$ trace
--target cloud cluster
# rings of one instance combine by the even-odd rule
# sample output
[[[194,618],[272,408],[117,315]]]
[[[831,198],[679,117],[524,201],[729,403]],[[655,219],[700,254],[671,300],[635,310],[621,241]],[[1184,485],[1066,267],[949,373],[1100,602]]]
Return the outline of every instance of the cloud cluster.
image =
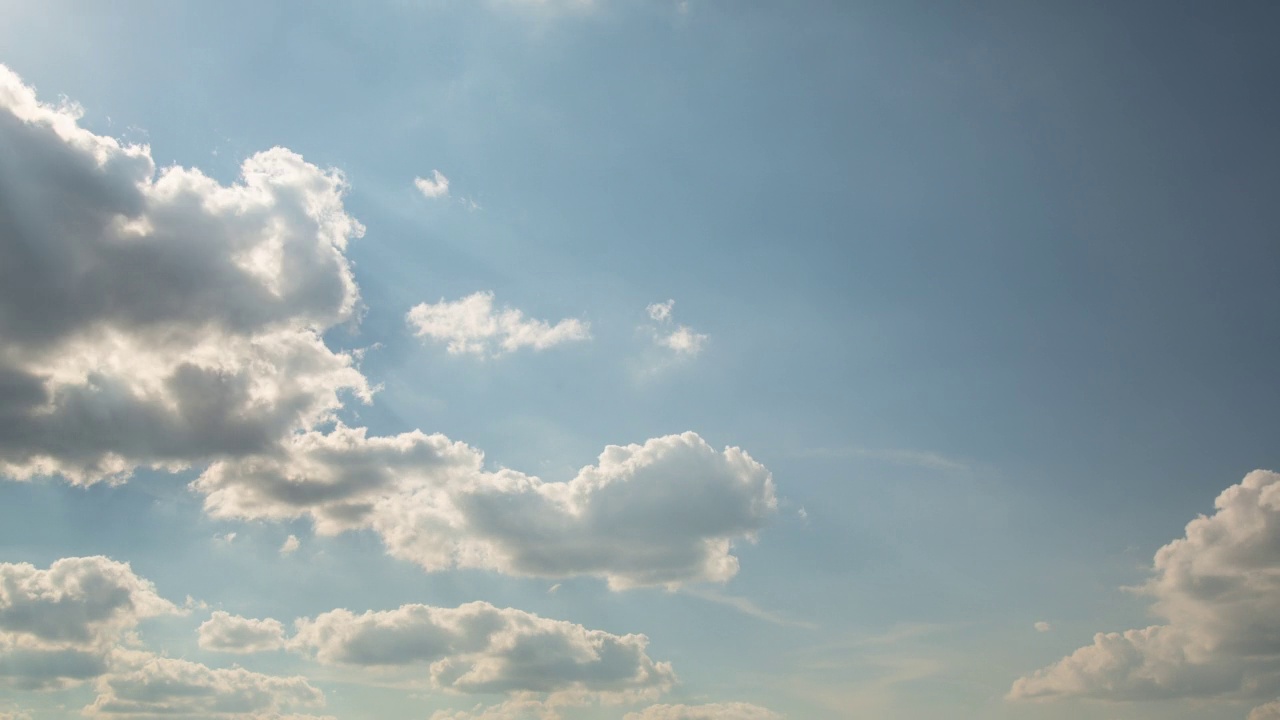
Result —
[[[264,451],[294,431],[330,419],[345,391],[368,399],[370,388],[349,354],[331,351],[320,338],[325,329],[354,318],[359,296],[344,249],[364,229],[344,211],[342,176],[321,170],[279,147],[245,159],[239,183],[226,187],[194,170],[171,166],[158,173],[148,147],[122,144],[79,127],[75,108],[46,106],[13,72],[0,65],[0,146],[8,148],[0,181],[0,373],[0,475],[22,478],[55,473],[80,483],[122,478],[139,466],[180,468],[212,458]]]
[[[1093,642],[1051,666],[1015,681],[1009,696],[1014,699],[1042,699],[1080,697],[1116,700],[1141,700],[1183,697],[1273,697],[1280,689],[1280,474],[1258,470],[1218,495],[1213,515],[1199,517],[1187,525],[1185,536],[1164,546],[1155,555],[1152,577],[1138,591],[1153,599],[1152,611],[1166,623],[1120,633],[1098,633]]]
[[[709,335],[699,333],[685,325],[674,323],[672,316],[675,300],[647,305],[646,312],[656,324],[650,328],[655,343],[674,352],[678,355],[695,356],[699,354],[709,340]]]
[[[279,621],[272,619],[253,619],[232,615],[223,611],[214,611],[209,619],[201,624],[197,630],[199,646],[203,649],[221,652],[238,653],[250,653],[278,649],[284,646],[285,628]]]
[[[59,688],[105,673],[115,647],[132,633],[142,619],[179,612],[176,606],[157,595],[153,584],[135,575],[129,565],[101,557],[62,558],[43,571],[29,564],[0,564],[0,683],[27,688]]]
[[[510,470],[487,472],[476,449],[420,430],[380,438],[333,422],[347,393],[369,401],[372,391],[351,353],[335,352],[324,343],[323,332],[356,316],[359,295],[344,249],[363,229],[342,207],[343,179],[280,147],[246,159],[239,182],[226,187],[195,170],[173,167],[158,172],[147,147],[126,145],[80,128],[75,110],[45,105],[9,70],[0,68],[0,146],[13,149],[0,176],[0,406],[0,475],[21,478],[54,473],[79,483],[122,479],[137,467],[205,467],[193,486],[215,517],[278,519],[309,516],[320,533],[372,527],[392,554],[432,570],[468,566],[527,576],[599,575],[616,587],[726,580],[738,571],[731,545],[752,538],[776,505],[769,472],[736,447],[718,453],[692,433],[607,448],[598,463],[567,482],[551,483]],[[538,349],[589,336],[586,324],[570,318],[551,325],[509,308],[495,310],[491,293],[479,293],[457,302],[416,306],[407,317],[419,335],[445,340],[453,352],[498,353],[529,347]],[[669,322],[671,304],[650,313]]]
[[[590,339],[589,324],[576,319],[563,319],[553,325],[545,321],[526,318],[521,310],[508,307],[495,310],[493,292],[478,292],[451,303],[444,300],[434,304],[422,303],[413,307],[406,315],[406,320],[416,336],[444,343],[449,353],[494,356],[526,348],[541,350],[563,343]]]
[[[206,510],[215,517],[249,519],[311,517],[322,534],[369,526],[380,535],[391,554],[431,570],[466,567],[491,569],[514,575],[560,578],[578,575],[603,576],[613,588],[727,580],[738,571],[733,542],[752,538],[777,507],[771,474],[738,447],[716,451],[694,432],[652,439],[641,445],[608,446],[595,465],[586,467],[568,482],[548,482],[510,470],[484,471],[481,452],[443,437],[416,432],[390,437],[367,438],[363,430],[340,427],[330,434],[299,435],[284,453],[215,463],[192,486],[206,496]]]
[[[321,719],[308,715],[281,715],[323,707],[325,700],[324,694],[301,676],[280,677],[261,674],[241,668],[211,668],[198,663],[141,652],[120,653],[113,671],[99,678],[96,685],[98,696],[83,714],[92,717],[190,717],[250,720]]]
[[[653,705],[639,712],[631,712],[624,716],[623,720],[781,720],[782,716],[765,708],[747,703],[713,703],[698,705]]]
[[[501,609],[484,602],[472,602],[453,609],[410,604],[391,611],[357,614],[341,609],[298,621],[291,647],[306,652],[322,663],[386,668],[423,667],[435,687],[467,693],[580,692],[642,697],[666,690],[676,681],[669,663],[655,662],[644,652],[648,641],[643,635],[616,635],[510,608]]]

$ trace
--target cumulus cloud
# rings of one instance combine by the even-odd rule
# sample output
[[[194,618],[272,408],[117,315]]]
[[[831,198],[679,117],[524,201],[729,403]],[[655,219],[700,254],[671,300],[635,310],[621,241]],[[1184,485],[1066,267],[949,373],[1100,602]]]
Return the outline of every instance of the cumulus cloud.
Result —
[[[97,697],[83,713],[91,717],[189,717],[246,720],[274,720],[316,718],[310,715],[281,715],[323,707],[325,700],[323,693],[301,676],[280,677],[261,674],[241,668],[211,668],[198,663],[140,652],[119,653],[113,672],[100,677],[96,683]]]
[[[74,684],[106,672],[112,650],[136,628],[141,619],[180,612],[176,606],[157,595],[153,584],[135,575],[128,564],[100,557],[60,558],[44,571],[29,564],[0,564],[0,683],[27,688],[55,688]]]
[[[669,663],[653,661],[646,653],[647,638],[642,635],[615,635],[563,621],[548,619],[520,610],[497,608],[485,602],[472,602],[453,609],[407,604],[395,610],[357,614],[341,609],[297,621],[297,633],[289,644],[326,664],[388,668],[422,667],[435,687],[467,693],[584,692],[639,698],[665,691],[676,681]]]
[[[300,540],[294,535],[290,534],[282,544],[279,550],[281,555],[289,555],[297,551],[300,547]]]
[[[1280,689],[1280,474],[1258,470],[1218,495],[1213,515],[1199,517],[1187,525],[1185,536],[1164,546],[1155,555],[1152,576],[1138,591],[1153,600],[1152,611],[1167,622],[1142,629],[1096,634],[1093,643],[1050,666],[1017,680],[1010,693],[1012,699],[1047,699],[1071,696],[1121,700],[1139,700],[1186,697],[1273,697]]]
[[[1255,708],[1248,715],[1247,720],[1280,720],[1280,700],[1276,700]]]
[[[688,326],[673,323],[674,299],[647,306],[646,311],[655,324],[648,329],[652,332],[655,344],[673,351],[678,355],[695,356],[701,352],[709,339],[709,335],[698,333]]]
[[[279,147],[245,159],[238,183],[226,187],[193,169],[170,167],[158,172],[147,146],[127,145],[81,128],[74,108],[45,105],[14,73],[0,65],[0,145],[9,149],[0,179],[0,381],[0,474],[18,478],[57,474],[79,483],[125,478],[138,465],[175,469],[221,456],[264,451],[281,438],[331,418],[346,391],[368,399],[370,388],[349,354],[330,351],[320,337],[325,330],[355,317],[359,296],[344,249],[364,229],[343,210],[343,177],[315,166]]]
[[[481,452],[443,437],[416,432],[390,437],[367,438],[363,429],[339,428],[327,435],[314,433],[297,437],[287,453],[216,463],[192,485],[206,496],[205,507],[214,517],[251,519],[311,517],[322,534],[369,526],[379,534],[391,554],[433,571],[457,567],[487,568],[514,575],[560,578],[578,575],[603,576],[613,588],[728,580],[738,571],[733,542],[752,539],[777,506],[770,472],[737,447],[716,451],[694,432],[656,438],[639,445],[608,446],[595,465],[586,467],[568,482],[549,482],[511,470],[485,471]]]
[[[198,644],[202,649],[233,653],[251,653],[278,649],[284,647],[285,631],[283,624],[273,619],[253,619],[232,615],[223,611],[214,611],[209,619],[198,627]]]
[[[449,195],[449,179],[437,170],[433,170],[431,179],[419,177],[415,178],[414,183],[418,190],[427,198],[432,199],[445,197]]]
[[[1044,633],[1050,632],[1052,629],[1052,624],[1046,621],[1039,621],[1034,624],[1034,628],[1037,632]]]
[[[495,311],[493,292],[478,292],[451,303],[444,300],[434,304],[420,303],[407,313],[406,319],[416,336],[444,343],[451,354],[498,355],[526,348],[541,350],[563,343],[590,339],[589,324],[576,319],[563,319],[553,325],[545,321],[525,318],[522,311],[508,307]]]
[[[698,705],[653,705],[639,712],[631,712],[624,716],[624,720],[781,720],[782,716],[768,709],[748,703],[713,703]]]

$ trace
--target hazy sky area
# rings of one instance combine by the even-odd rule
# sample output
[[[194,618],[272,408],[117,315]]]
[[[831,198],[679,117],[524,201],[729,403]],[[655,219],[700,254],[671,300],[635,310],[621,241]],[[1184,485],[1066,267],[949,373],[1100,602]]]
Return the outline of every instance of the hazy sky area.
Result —
[[[1280,254],[1280,6],[1273,2],[554,0],[395,0],[361,3],[0,0],[0,720],[146,718],[244,720],[1280,720]]]

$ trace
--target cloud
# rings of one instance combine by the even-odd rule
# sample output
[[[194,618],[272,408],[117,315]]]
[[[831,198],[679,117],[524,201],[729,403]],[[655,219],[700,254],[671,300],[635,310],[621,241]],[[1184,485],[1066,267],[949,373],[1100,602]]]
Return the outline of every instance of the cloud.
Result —
[[[199,647],[206,650],[233,653],[252,653],[278,649],[284,646],[285,630],[283,624],[273,619],[253,619],[232,615],[223,611],[215,611],[209,619],[200,625],[197,631]]]
[[[433,304],[422,303],[412,308],[405,318],[416,336],[445,343],[450,354],[498,355],[526,348],[541,350],[563,343],[590,339],[589,324],[576,319],[563,319],[553,325],[541,320],[526,319],[522,311],[507,307],[494,311],[492,292],[477,292],[460,300]]]
[[[753,704],[734,702],[736,703],[717,703],[697,705],[653,705],[639,712],[631,712],[624,716],[623,720],[781,720],[782,716],[765,708]]]
[[[1214,515],[1200,517],[1187,524],[1185,536],[1164,546],[1155,555],[1152,577],[1137,591],[1153,600],[1152,611],[1167,623],[1118,633],[1098,633],[1091,645],[1079,649],[1061,661],[1016,681],[1009,694],[1011,699],[1045,699],[1077,697],[1132,701],[1189,697],[1273,697],[1280,689],[1280,474],[1258,470],[1217,496]]]
[[[247,720],[284,720],[280,714],[323,707],[325,701],[324,694],[301,676],[280,677],[261,674],[241,668],[211,668],[198,663],[140,652],[119,653],[116,668],[96,681],[97,697],[83,713],[91,717],[190,717]],[[297,720],[315,717],[307,715],[289,715]]]
[[[686,591],[689,595],[711,602],[733,608],[744,614],[776,625],[809,629],[816,629],[817,625],[807,621],[795,620],[763,609],[747,598],[723,595],[706,588],[691,588]]]
[[[670,321],[672,312],[675,302],[672,298],[667,301],[662,303],[657,303],[647,306],[646,310],[651,319],[655,321],[662,322]]]
[[[205,509],[217,518],[282,519],[310,516],[321,534],[369,526],[379,534],[391,554],[433,571],[459,567],[485,568],[513,575],[563,578],[578,575],[600,576],[615,588],[728,580],[739,570],[732,543],[751,539],[777,509],[771,473],[738,447],[716,451],[694,432],[655,438],[641,445],[607,446],[595,466],[586,466],[569,482],[548,482],[512,470],[484,471],[481,452],[441,436],[414,432],[391,437],[367,438],[364,430],[339,427],[332,434],[301,434],[284,454],[216,463],[191,486],[206,496]]]
[[[698,333],[688,326],[673,323],[674,299],[661,303],[657,303],[647,306],[646,311],[655,324],[649,328],[655,343],[680,355],[692,357],[698,355],[709,340],[709,335]]]
[[[287,556],[297,551],[300,547],[300,542],[295,535],[290,534],[282,544],[279,550],[280,554]]]
[[[224,186],[193,169],[170,167],[158,172],[147,146],[126,145],[80,128],[75,109],[42,104],[14,73],[0,65],[0,146],[10,148],[0,179],[0,393],[0,474],[21,479],[56,474],[78,483],[123,479],[137,466],[177,469],[218,457],[263,451],[293,432],[331,419],[344,391],[368,399],[371,391],[349,354],[330,351],[320,337],[326,329],[354,319],[359,295],[344,250],[364,229],[343,210],[343,177],[321,170],[286,149],[274,148],[245,159],[238,184]]]
[[[1247,720],[1280,720],[1280,700],[1276,700],[1255,708],[1248,715]]]
[[[359,614],[341,609],[297,621],[297,633],[289,644],[325,664],[387,668],[421,666],[435,687],[467,693],[578,692],[619,694],[629,697],[643,697],[667,690],[676,680],[669,663],[655,662],[646,653],[647,638],[642,635],[616,635],[514,609],[500,609],[483,602],[472,602],[453,609],[407,604],[395,610]]]
[[[1052,629],[1052,624],[1046,621],[1039,621],[1034,624],[1034,628],[1037,632],[1044,633],[1050,632]]]
[[[59,559],[45,571],[28,564],[0,564],[0,683],[29,688],[59,688],[91,678],[105,672],[112,649],[136,628],[141,619],[180,612],[177,607],[157,595],[153,584],[135,575],[129,565],[98,556]]]
[[[417,188],[426,198],[433,199],[447,197],[449,194],[449,179],[437,170],[432,170],[432,179],[427,179],[420,177],[414,178],[414,183]]]

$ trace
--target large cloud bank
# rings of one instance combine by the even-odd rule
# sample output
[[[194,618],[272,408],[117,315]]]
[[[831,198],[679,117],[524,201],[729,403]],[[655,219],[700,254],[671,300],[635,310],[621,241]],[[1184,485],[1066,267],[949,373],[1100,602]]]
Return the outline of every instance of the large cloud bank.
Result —
[[[1269,698],[1280,692],[1280,473],[1256,470],[1217,496],[1214,514],[1200,517],[1187,524],[1185,536],[1164,546],[1155,554],[1152,578],[1139,590],[1153,600],[1152,611],[1165,622],[1150,627],[1095,635],[1094,642],[1054,664],[1016,681],[1010,692],[1011,699],[1049,699],[1071,697],[1132,701],[1190,697]],[[1273,717],[1276,705],[1260,706],[1252,717]]]
[[[348,397],[371,401],[373,388],[356,366],[357,354],[328,348],[323,333],[358,317],[359,294],[345,250],[364,230],[343,208],[344,179],[278,147],[245,159],[238,182],[226,186],[191,168],[157,168],[148,147],[124,144],[81,127],[75,107],[45,105],[15,74],[0,65],[0,146],[8,149],[0,177],[0,396],[0,477],[58,475],[78,484],[125,480],[137,467],[204,469],[192,488],[205,495],[208,512],[222,518],[271,519],[310,517],[322,534],[371,527],[391,553],[430,570],[469,566],[528,576],[598,575],[617,588],[727,579],[738,571],[732,544],[751,539],[777,505],[769,472],[737,447],[717,452],[692,432],[606,448],[598,462],[565,482],[547,482],[512,470],[485,471],[479,450],[420,430],[381,438],[334,423]],[[510,309],[494,310],[491,295],[479,294],[458,303],[419,306],[408,315],[418,333],[446,340],[460,352],[501,352],[586,338],[586,325],[571,319],[551,325]]]
[[[442,437],[414,432],[391,437],[367,438],[361,429],[340,428],[329,434],[310,433],[296,438],[285,453],[215,463],[192,486],[206,495],[206,508],[215,517],[252,519],[311,516],[322,533],[372,526],[393,554],[432,570],[460,567],[486,568],[516,575],[555,577],[594,575],[605,577],[613,587],[727,580],[737,572],[738,562],[731,552],[733,541],[754,536],[777,506],[769,472],[737,447],[717,451],[694,433],[651,439],[642,445],[612,446],[570,481],[553,483],[510,470],[486,472],[480,451]]]

